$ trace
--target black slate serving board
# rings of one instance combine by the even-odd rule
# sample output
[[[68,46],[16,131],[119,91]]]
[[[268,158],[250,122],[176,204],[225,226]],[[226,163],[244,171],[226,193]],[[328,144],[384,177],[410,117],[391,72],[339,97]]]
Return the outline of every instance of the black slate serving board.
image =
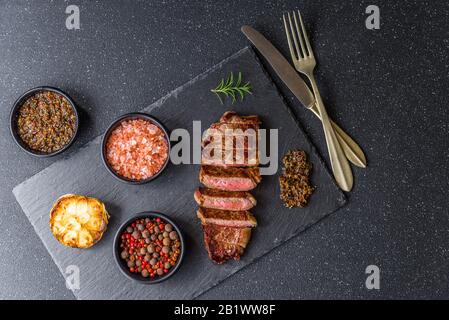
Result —
[[[218,266],[210,261],[204,248],[200,223],[196,216],[197,206],[193,199],[194,189],[199,186],[198,177],[199,165],[169,165],[161,176],[149,184],[141,186],[128,185],[118,181],[108,173],[101,162],[100,149],[101,137],[97,137],[68,159],[60,160],[14,188],[13,193],[63,275],[66,276],[66,268],[72,264],[80,268],[80,288],[72,291],[78,299],[189,299],[197,296],[219,283],[239,270],[341,207],[347,200],[337,187],[321,159],[301,129],[272,82],[250,48],[245,48],[172,92],[144,110],[162,121],[168,129],[185,128],[192,132],[192,121],[201,120],[203,130],[218,119],[224,112],[231,109],[243,114],[258,114],[263,122],[263,128],[279,128],[279,161],[288,150],[298,148],[307,152],[314,167],[312,181],[317,188],[307,208],[289,210],[284,208],[279,198],[278,177],[280,173],[280,163],[277,175],[264,177],[262,184],[253,192],[258,201],[257,207],[253,210],[259,224],[241,261]],[[129,217],[137,213],[152,210],[162,212],[172,217],[183,231],[186,241],[186,253],[182,266],[172,278],[160,284],[148,286],[136,283],[124,277],[115,265],[112,250],[113,238],[120,224]],[[49,211],[56,198],[67,193],[75,193],[96,197],[105,202],[111,217],[107,232],[102,240],[91,249],[83,250],[67,248],[58,243],[52,235],[48,226]],[[254,94],[248,97],[242,102],[232,106],[228,104],[222,105],[210,91],[220,80],[231,72],[243,72],[245,80],[251,82]]]

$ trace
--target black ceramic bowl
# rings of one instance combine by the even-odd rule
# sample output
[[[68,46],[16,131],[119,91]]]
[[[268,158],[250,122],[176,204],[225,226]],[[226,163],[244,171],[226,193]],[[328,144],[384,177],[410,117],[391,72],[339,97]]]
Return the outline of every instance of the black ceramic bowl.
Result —
[[[143,284],[154,284],[159,283],[166,280],[175,274],[179,268],[182,262],[185,250],[185,244],[183,236],[180,230],[176,224],[168,217],[160,213],[154,212],[144,212],[132,217],[123,223],[118,230],[116,234],[114,239],[113,250],[114,257],[117,265],[120,270],[124,275],[130,279]],[[169,270],[169,272],[161,276],[158,276],[154,278],[144,278],[142,275],[129,272],[128,268],[125,262],[120,255],[120,244],[121,236],[127,227],[132,224],[135,220],[142,219],[146,218],[159,218],[165,222],[170,223],[178,234],[181,245],[180,252],[176,265]]]
[[[144,113],[140,113],[139,112],[126,114],[121,116],[112,123],[106,131],[103,137],[101,148],[101,154],[103,162],[108,171],[116,178],[121,181],[126,183],[138,185],[147,183],[157,178],[164,170],[167,166],[170,160],[170,142],[169,135],[163,124],[159,121],[153,117],[149,115]],[[123,121],[133,119],[143,119],[148,121],[156,125],[161,129],[165,136],[168,146],[168,156],[165,163],[157,173],[150,177],[146,179],[140,180],[135,180],[124,177],[120,175],[111,167],[106,158],[106,145],[110,135],[113,130]]]
[[[19,97],[15,102],[11,110],[10,117],[10,130],[13,138],[19,147],[27,153],[34,156],[39,157],[49,157],[57,155],[65,151],[72,145],[76,138],[78,132],[79,122],[79,115],[75,104],[73,100],[65,93],[61,90],[53,87],[45,86],[37,87],[29,90]],[[23,142],[18,133],[17,125],[17,121],[18,113],[20,108],[25,102],[28,98],[37,93],[43,91],[49,91],[54,92],[62,96],[67,99],[74,111],[76,118],[76,125],[74,134],[70,141],[62,148],[54,152],[50,153],[46,153],[38,151],[31,149],[28,145]]]

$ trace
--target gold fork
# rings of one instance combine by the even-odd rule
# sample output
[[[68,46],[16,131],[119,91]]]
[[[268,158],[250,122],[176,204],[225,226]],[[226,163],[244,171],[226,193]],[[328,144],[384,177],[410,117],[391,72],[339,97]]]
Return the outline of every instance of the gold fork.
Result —
[[[351,169],[347,159],[337,138],[327,113],[318,88],[314,75],[314,70],[316,66],[316,62],[311,45],[306,32],[300,12],[298,11],[300,23],[299,25],[295,11],[293,14],[294,26],[289,12],[288,14],[288,25],[285,15],[283,17],[286,32],[291,55],[295,68],[309,79],[315,96],[317,108],[321,118],[330,159],[333,173],[336,181],[342,190],[350,192],[353,186],[353,177]],[[291,35],[288,26],[290,27]]]

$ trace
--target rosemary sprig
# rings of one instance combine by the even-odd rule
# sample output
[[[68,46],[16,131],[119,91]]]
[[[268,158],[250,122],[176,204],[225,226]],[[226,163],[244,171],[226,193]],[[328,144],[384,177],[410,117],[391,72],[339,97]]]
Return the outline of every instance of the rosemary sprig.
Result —
[[[222,105],[224,103],[222,97],[219,95],[221,94],[225,96],[225,98],[231,97],[233,105],[236,102],[238,97],[240,97],[240,100],[243,101],[245,94],[252,94],[251,90],[252,90],[251,84],[248,82],[242,85],[242,74],[243,73],[239,72],[236,82],[232,71],[225,82],[224,78],[215,89],[210,90],[215,93],[219,99]]]

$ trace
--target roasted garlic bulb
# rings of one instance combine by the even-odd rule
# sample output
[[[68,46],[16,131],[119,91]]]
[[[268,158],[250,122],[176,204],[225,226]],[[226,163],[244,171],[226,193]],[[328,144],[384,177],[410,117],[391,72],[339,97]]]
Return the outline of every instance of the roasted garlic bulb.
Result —
[[[54,205],[50,213],[50,229],[57,240],[65,246],[84,249],[92,246],[100,240],[107,228],[109,216],[104,204],[97,199],[78,195],[68,194],[59,198]]]

